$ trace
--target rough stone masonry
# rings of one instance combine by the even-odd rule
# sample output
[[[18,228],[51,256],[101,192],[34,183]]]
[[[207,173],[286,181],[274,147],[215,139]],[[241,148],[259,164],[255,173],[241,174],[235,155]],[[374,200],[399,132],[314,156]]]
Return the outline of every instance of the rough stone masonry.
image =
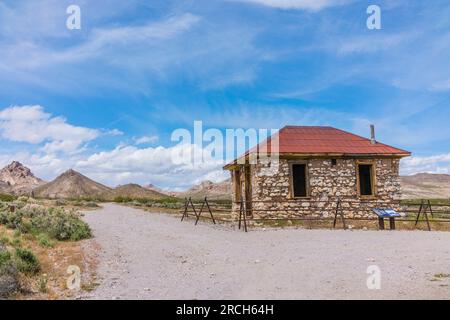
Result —
[[[351,218],[359,218],[373,216],[372,209],[378,207],[388,207],[400,211],[401,188],[399,178],[399,158],[337,158],[333,164],[332,159],[322,158],[305,160],[308,168],[308,183],[309,193],[307,198],[292,198],[291,193],[291,184],[290,159],[279,159],[279,168],[271,175],[264,174],[264,169],[267,165],[259,162],[250,166],[252,207],[252,218],[256,219],[263,218],[274,218],[323,217],[333,217],[336,211],[337,199],[341,197],[344,216]],[[369,197],[359,196],[357,181],[357,168],[360,161],[373,163],[374,177],[374,195]],[[233,211],[235,218],[238,216],[240,204],[233,193]],[[240,174],[242,187],[241,194],[244,194],[245,184],[244,174]],[[233,179],[236,172],[232,172]],[[240,172],[245,169],[241,166]]]

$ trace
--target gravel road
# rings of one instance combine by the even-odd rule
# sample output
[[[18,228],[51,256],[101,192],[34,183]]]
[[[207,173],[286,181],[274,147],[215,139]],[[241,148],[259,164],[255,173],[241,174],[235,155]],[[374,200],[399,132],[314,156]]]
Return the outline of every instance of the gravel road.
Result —
[[[102,248],[98,251],[100,287],[82,297],[86,299],[412,299],[450,298],[450,233],[415,231],[348,231],[287,229],[279,230],[253,230],[246,234],[227,225],[213,226],[205,222],[194,227],[192,219],[181,223],[177,217],[164,214],[146,212],[113,204],[105,204],[101,210],[85,213],[85,219],[91,226],[95,236],[94,241]],[[369,290],[366,283],[368,278],[367,267],[377,265],[381,271],[381,290]]]

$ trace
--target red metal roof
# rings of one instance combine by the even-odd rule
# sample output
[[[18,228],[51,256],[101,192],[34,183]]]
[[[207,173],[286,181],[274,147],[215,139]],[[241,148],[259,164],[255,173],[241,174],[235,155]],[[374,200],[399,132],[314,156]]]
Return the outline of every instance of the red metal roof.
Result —
[[[333,154],[345,156],[359,156],[370,155],[397,156],[402,157],[411,155],[410,152],[386,145],[379,142],[372,144],[370,139],[365,138],[342,130],[331,127],[295,126],[286,126],[276,134],[279,138],[279,154],[305,154],[324,155]],[[275,136],[268,139],[267,145],[267,149],[270,153],[271,145],[271,141]],[[256,146],[246,153],[252,153],[256,151]]]

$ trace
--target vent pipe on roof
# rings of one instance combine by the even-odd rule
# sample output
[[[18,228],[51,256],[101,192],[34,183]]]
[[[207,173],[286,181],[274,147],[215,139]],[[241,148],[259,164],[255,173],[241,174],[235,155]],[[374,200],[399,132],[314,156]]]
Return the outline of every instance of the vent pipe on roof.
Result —
[[[373,145],[377,143],[375,136],[375,127],[372,123],[372,125],[370,125],[371,133],[371,144],[373,144]]]

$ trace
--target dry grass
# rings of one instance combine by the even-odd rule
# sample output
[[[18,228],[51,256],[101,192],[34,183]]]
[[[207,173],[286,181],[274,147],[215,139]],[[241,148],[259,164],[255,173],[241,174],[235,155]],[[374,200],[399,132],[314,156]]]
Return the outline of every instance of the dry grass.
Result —
[[[26,300],[45,300],[68,299],[76,297],[80,292],[74,291],[67,288],[66,282],[69,276],[67,273],[67,268],[72,265],[78,266],[81,270],[81,286],[82,290],[89,289],[95,285],[95,277],[96,261],[94,257],[85,255],[83,248],[83,243],[90,240],[72,242],[54,241],[54,247],[44,247],[39,243],[38,238],[30,234],[25,234],[21,235],[0,225],[0,235],[4,242],[7,241],[7,248],[11,250],[19,246],[25,248],[31,249],[39,261],[41,269],[39,273],[35,275],[28,275],[20,274],[19,279],[21,287],[21,292],[10,297],[11,299]]]

